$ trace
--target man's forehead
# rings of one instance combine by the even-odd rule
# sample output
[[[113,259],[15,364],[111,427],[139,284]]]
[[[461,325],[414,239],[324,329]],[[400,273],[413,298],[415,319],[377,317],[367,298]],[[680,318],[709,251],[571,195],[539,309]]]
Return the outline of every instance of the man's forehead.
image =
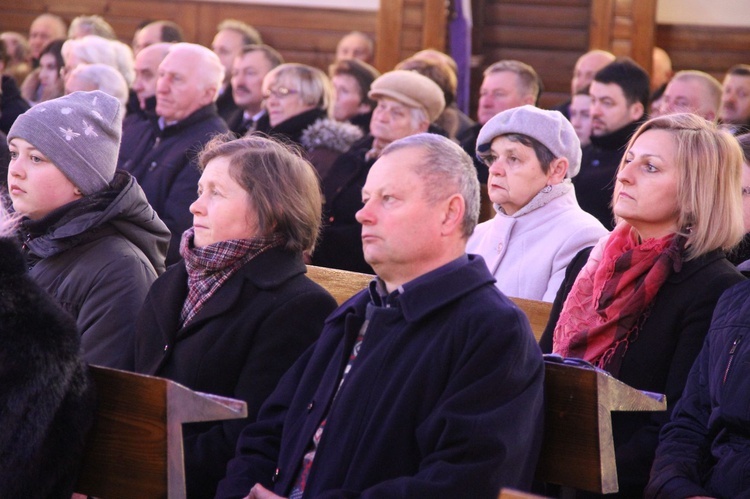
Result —
[[[724,80],[724,85],[731,85],[737,87],[743,87],[750,88],[750,75],[727,74]]]
[[[605,83],[594,80],[591,84],[589,91],[590,96],[598,98],[609,97],[611,98],[616,97],[624,99],[625,94],[621,86],[617,82]]]
[[[382,107],[385,107],[394,110],[399,110],[410,111],[411,107],[401,102],[391,98],[387,97],[378,97],[377,100],[378,104]]]
[[[251,66],[255,67],[259,66],[266,65],[270,66],[270,64],[262,51],[258,50],[253,51],[249,52],[239,55],[235,58],[235,64],[240,65],[244,67]]]
[[[515,86],[518,82],[518,75],[511,71],[496,71],[485,76],[482,86],[487,87]]]

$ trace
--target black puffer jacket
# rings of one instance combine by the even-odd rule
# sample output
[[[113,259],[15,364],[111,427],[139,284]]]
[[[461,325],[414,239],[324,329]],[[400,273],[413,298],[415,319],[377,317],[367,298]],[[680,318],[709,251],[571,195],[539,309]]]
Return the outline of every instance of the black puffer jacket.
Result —
[[[16,242],[9,239],[0,239],[0,498],[70,498],[80,466],[85,436],[92,423],[95,403],[92,386],[85,366],[78,357],[80,339],[74,322],[25,272],[25,264]]]
[[[141,188],[130,174],[118,170],[110,189],[70,203],[35,221],[25,220],[22,225],[25,252],[31,267],[30,275],[57,300],[59,304],[75,318],[80,332],[84,358],[90,363],[123,369],[133,369],[133,340],[135,317],[143,302],[151,284],[165,269],[164,262],[170,232],[148,203]]]
[[[647,497],[670,498],[682,498],[692,496],[705,496],[727,498],[750,497],[750,282],[744,282],[733,287],[724,294],[717,305],[712,323],[702,350],[691,370],[683,396],[675,408],[671,422],[664,427],[646,492]]]

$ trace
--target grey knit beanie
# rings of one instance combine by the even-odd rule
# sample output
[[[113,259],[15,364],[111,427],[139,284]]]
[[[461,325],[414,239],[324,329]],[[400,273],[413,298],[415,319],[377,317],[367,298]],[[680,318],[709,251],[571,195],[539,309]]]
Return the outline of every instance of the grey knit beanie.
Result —
[[[582,153],[579,140],[571,123],[558,111],[543,110],[531,105],[526,105],[506,110],[494,116],[481,129],[477,139],[476,151],[481,154],[487,151],[496,137],[509,134],[518,134],[527,136],[537,140],[549,149],[556,158],[567,158],[569,165],[566,177],[571,178],[575,177],[580,169]]]
[[[76,186],[86,195],[106,189],[113,179],[117,162],[122,130],[121,103],[115,98],[98,90],[91,92],[76,92],[62,97],[37,104],[16,119],[7,136],[8,141],[17,138],[25,140],[31,144],[45,156]]]

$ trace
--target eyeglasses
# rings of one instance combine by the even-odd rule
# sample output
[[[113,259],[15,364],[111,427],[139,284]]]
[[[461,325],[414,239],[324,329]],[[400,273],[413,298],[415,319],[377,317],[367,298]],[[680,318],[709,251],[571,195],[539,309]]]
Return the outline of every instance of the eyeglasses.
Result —
[[[298,94],[299,92],[298,90],[290,89],[286,87],[281,86],[274,89],[270,89],[265,91],[263,95],[266,99],[272,96],[280,99],[294,94]]]
[[[746,187],[742,187],[742,195],[745,196],[750,196],[750,186],[744,186]]]

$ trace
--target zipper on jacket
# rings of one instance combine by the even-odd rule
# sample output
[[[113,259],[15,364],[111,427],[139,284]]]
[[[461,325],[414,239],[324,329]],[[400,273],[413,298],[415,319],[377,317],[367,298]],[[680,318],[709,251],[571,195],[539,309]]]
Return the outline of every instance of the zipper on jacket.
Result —
[[[743,335],[744,334],[740,334],[734,341],[731,348],[730,348],[728,360],[727,364],[723,378],[722,384],[725,384],[731,367],[732,365],[734,356],[738,346],[742,339]]]

